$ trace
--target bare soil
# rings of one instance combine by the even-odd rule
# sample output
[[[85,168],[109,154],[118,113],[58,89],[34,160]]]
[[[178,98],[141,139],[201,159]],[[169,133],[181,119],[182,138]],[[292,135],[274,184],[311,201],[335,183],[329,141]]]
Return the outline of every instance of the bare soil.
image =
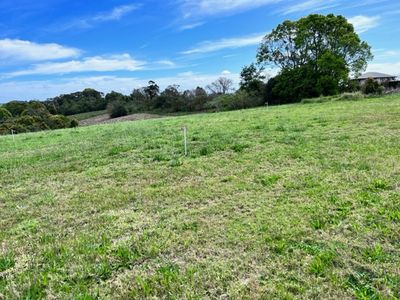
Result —
[[[117,118],[115,118],[111,119],[108,114],[106,114],[94,117],[80,121],[79,123],[81,126],[85,126],[101,124],[106,124],[119,122],[128,121],[135,121],[149,119],[160,118],[163,116],[152,114],[140,113],[138,114],[134,114]]]

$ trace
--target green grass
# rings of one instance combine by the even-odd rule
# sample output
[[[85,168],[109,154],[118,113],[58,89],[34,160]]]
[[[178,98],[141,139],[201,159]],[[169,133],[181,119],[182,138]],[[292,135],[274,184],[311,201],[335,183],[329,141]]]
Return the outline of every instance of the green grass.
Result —
[[[80,121],[95,117],[102,115],[107,114],[107,111],[105,110],[99,110],[101,111],[96,111],[83,113],[72,115],[68,117],[78,120],[79,121]]]
[[[400,96],[382,98],[306,105],[301,104],[221,113],[120,123],[46,132],[0,137],[0,299],[278,299],[399,299],[400,288]],[[189,128],[189,157],[183,157],[182,131],[184,124]]]
[[[330,96],[322,96],[314,98],[303,99],[300,103],[307,104],[320,103],[324,103],[334,101],[360,101],[369,98],[375,98],[379,96],[375,95],[365,95],[360,92],[355,92],[353,93],[344,93],[336,95]]]

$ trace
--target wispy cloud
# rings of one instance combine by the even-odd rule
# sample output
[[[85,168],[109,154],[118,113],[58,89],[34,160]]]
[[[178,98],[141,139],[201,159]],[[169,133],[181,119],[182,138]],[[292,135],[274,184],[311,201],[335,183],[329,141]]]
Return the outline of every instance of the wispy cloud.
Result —
[[[66,30],[74,28],[90,28],[94,26],[99,23],[113,21],[118,21],[126,15],[133,11],[138,9],[142,5],[138,4],[131,4],[125,5],[115,7],[111,10],[107,12],[100,13],[96,15],[83,17],[78,19],[73,20],[61,26],[61,30]]]
[[[129,54],[123,54],[121,55],[116,55],[108,57],[98,56],[85,58],[81,60],[75,60],[63,62],[51,62],[33,65],[35,66],[27,70],[17,71],[7,74],[10,77],[14,77],[28,75],[38,75],[61,74],[65,74],[83,72],[99,72],[122,71],[134,71],[142,69],[146,64],[146,62],[133,59]]]
[[[378,16],[372,16],[374,17],[367,16],[363,16],[359,15],[361,16],[356,16],[348,19],[349,22],[353,25],[355,29],[358,33],[362,33],[367,31],[378,26],[379,24],[380,17]]]
[[[283,0],[181,0],[181,7],[185,18],[188,18],[196,16],[214,15],[228,13],[228,14],[240,12],[269,4],[276,3]]]
[[[322,10],[335,7],[339,5],[338,1],[330,0],[307,0],[309,1],[305,1],[289,6],[288,6],[280,10],[280,12],[284,15],[301,12],[308,11],[313,12]]]
[[[199,44],[193,48],[181,53],[187,55],[194,54],[199,54],[219,51],[225,49],[232,49],[244,47],[248,46],[252,46],[260,44],[265,35],[266,34],[255,34],[257,35],[252,35],[240,37],[232,38],[227,38],[215,41],[206,41]]]
[[[176,62],[174,62],[170,60],[159,60],[155,62],[156,67],[160,67],[160,66],[164,68],[173,68],[177,67],[175,63]]]
[[[41,44],[23,40],[13,39],[2,39],[0,42],[0,59],[5,60],[30,61],[41,61],[61,59],[74,57],[78,56],[82,52],[79,50],[74,48],[62,46],[58,44],[53,43],[49,43]]]
[[[386,51],[382,54],[385,56],[391,57],[396,56],[400,56],[400,51],[394,50],[389,50],[387,51]]]
[[[370,72],[379,72],[389,74],[396,76],[400,76],[400,61],[396,61],[398,62],[382,63],[373,63],[368,65],[367,71]]]
[[[376,63],[381,62],[386,62],[396,60],[399,58],[400,58],[400,52],[399,50],[395,50],[377,49],[373,49],[374,58],[374,62]]]
[[[112,11],[94,16],[94,17],[90,19],[95,22],[97,21],[102,22],[107,21],[118,20],[120,19],[127,14],[139,8],[141,6],[137,4],[129,4],[131,5],[126,5],[115,7]]]
[[[205,22],[195,22],[197,23],[192,23],[183,25],[179,27],[179,30],[182,31],[193,29],[201,26],[205,24]]]

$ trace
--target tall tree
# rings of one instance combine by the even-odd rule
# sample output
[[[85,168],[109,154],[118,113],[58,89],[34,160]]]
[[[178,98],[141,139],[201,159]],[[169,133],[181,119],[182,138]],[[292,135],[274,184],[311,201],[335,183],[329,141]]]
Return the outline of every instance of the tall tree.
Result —
[[[220,77],[209,85],[208,84],[207,89],[213,94],[219,95],[223,94],[222,95],[226,94],[232,90],[233,82],[231,79],[223,77]]]
[[[148,86],[144,89],[145,93],[147,94],[150,99],[151,100],[152,100],[157,96],[159,95],[159,90],[160,92],[159,86],[152,80],[148,82]]]
[[[184,104],[182,100],[181,94],[179,91],[179,85],[170,85],[163,91],[157,99],[155,103],[155,108],[162,108],[173,111],[177,111],[184,110]]]
[[[356,75],[365,69],[368,62],[373,58],[370,46],[359,38],[352,25],[342,16],[337,16],[330,14],[326,16],[313,14],[296,21],[286,21],[281,24],[265,37],[259,49],[257,56],[258,63],[265,65],[271,65],[279,67],[281,71],[274,80],[274,86],[269,85],[272,89],[269,94],[287,101],[296,101],[304,97],[337,94],[345,84],[350,74]]]
[[[259,68],[253,63],[248,66],[245,66],[242,70],[240,74],[241,79],[240,84],[240,89],[250,93],[262,94],[262,93],[264,89],[264,84],[263,80],[265,79],[265,75],[263,73],[263,68]]]
[[[353,25],[349,23],[345,17],[331,14],[326,16],[322,15],[313,14],[296,21],[286,21],[279,25],[270,33],[266,35],[257,54],[258,63],[274,64],[282,69],[291,69],[302,66],[306,64],[310,64],[317,68],[317,62],[324,54],[328,53],[342,60],[349,72],[358,73],[365,69],[368,61],[372,59],[371,48],[366,42],[361,41],[354,29]]]

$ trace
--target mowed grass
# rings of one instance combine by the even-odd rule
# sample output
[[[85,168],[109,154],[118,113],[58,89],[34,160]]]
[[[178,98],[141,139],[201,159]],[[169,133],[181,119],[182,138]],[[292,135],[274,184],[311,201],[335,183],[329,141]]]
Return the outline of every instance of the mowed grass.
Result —
[[[400,290],[400,96],[389,96],[382,99],[262,108],[240,111],[121,123],[47,132],[0,137],[0,299],[337,299],[398,299]],[[189,130],[189,157],[183,157],[182,130],[184,124]]]

